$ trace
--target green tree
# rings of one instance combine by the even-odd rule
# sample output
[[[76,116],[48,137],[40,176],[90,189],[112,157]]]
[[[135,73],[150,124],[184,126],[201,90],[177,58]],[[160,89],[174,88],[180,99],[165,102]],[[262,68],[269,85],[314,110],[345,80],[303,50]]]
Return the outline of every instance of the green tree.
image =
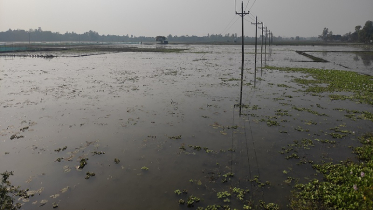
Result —
[[[364,25],[363,29],[359,30],[358,35],[358,41],[360,42],[364,42],[366,43],[373,39],[373,22],[371,21],[366,21],[365,25]]]
[[[357,26],[355,26],[355,32],[359,33],[359,32],[361,28],[361,26],[359,25]]]

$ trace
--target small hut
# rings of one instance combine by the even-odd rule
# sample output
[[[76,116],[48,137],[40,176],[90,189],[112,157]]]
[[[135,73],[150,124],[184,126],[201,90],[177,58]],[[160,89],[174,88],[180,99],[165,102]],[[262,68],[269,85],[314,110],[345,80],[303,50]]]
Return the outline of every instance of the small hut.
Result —
[[[157,43],[162,44],[168,44],[168,41],[166,41],[166,37],[164,36],[157,36],[156,39]]]

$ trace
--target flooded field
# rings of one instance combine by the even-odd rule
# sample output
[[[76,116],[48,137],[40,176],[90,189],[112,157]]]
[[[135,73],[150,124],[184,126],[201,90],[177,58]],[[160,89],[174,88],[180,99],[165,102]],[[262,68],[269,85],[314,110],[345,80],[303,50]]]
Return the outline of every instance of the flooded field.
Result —
[[[240,94],[241,46],[176,45],[167,47],[187,49],[181,52],[138,52],[102,53],[80,57],[65,57],[59,51],[54,58],[4,56],[0,58],[0,172],[13,171],[12,184],[28,189],[31,196],[20,200],[23,209],[83,209],[194,209],[215,205],[225,205],[231,208],[243,209],[244,205],[259,209],[266,204],[277,204],[282,209],[288,209],[289,200],[295,183],[303,183],[322,176],[312,167],[312,163],[335,162],[349,159],[357,161],[349,146],[359,145],[358,137],[368,132],[372,132],[373,122],[368,116],[373,110],[372,105],[351,100],[331,100],[330,94],[352,95],[349,93],[306,93],[307,86],[293,81],[297,79],[312,79],[309,75],[299,72],[280,71],[275,68],[260,69],[260,54],[257,63],[257,76],[254,88],[254,46],[246,46],[242,104],[239,105]],[[263,57],[263,66],[332,69],[351,71],[373,76],[373,53],[363,48],[340,46],[272,46],[267,48],[270,53]],[[330,62],[313,62],[310,58],[300,55],[295,51],[302,51]]]

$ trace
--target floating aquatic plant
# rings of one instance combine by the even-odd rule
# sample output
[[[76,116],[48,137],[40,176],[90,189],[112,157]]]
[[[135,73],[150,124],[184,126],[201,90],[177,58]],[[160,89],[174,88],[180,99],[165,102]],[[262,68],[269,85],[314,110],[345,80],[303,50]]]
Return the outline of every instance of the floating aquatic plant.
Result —
[[[280,209],[278,204],[272,203],[265,203],[264,201],[260,200],[259,202],[261,207],[267,210],[278,210]]]
[[[231,196],[231,194],[227,191],[222,191],[224,192],[219,192],[217,193],[217,197],[220,199],[226,198]]]
[[[199,202],[200,202],[200,198],[199,198],[195,196],[191,195],[191,197],[190,195],[187,201],[187,206],[189,207],[193,207],[194,205],[194,203]]]
[[[185,204],[185,200],[181,199],[179,199],[179,202],[178,200],[179,204],[184,205]]]
[[[168,138],[170,139],[181,139],[182,136],[180,135],[176,136],[172,136]]]
[[[183,193],[178,189],[173,192],[177,195],[179,195]]]
[[[93,155],[100,155],[105,154],[105,152],[99,151],[95,151],[91,153],[93,153]]]
[[[318,93],[325,92],[351,92],[354,94],[351,96],[338,96],[334,94],[331,94],[330,97],[335,100],[341,99],[346,100],[344,99],[356,100],[361,103],[373,104],[373,83],[372,76],[367,75],[363,75],[356,72],[339,70],[322,69],[310,68],[299,68],[281,67],[267,66],[267,69],[274,69],[282,71],[295,72],[300,72],[305,73],[311,75],[314,79],[310,80],[302,79],[294,79],[295,82],[308,86],[305,91],[308,92]],[[327,84],[327,86],[320,86],[317,84],[323,84]]]
[[[299,184],[295,186],[296,190],[293,192],[293,196],[291,200],[291,207],[295,209],[370,209],[373,205],[373,151],[372,146],[373,134],[366,134],[359,139],[363,146],[354,148],[354,151],[362,162],[356,163],[349,161],[345,161],[338,164],[331,163],[317,164],[313,165],[323,176],[322,180],[314,179],[305,184]]]
[[[20,203],[16,203],[16,197],[23,198],[28,198],[29,196],[27,193],[28,190],[21,190],[20,188],[13,185],[11,183],[8,178],[14,174],[11,170],[10,172],[6,171],[6,172],[0,174],[2,177],[0,187],[0,209],[3,210],[10,209],[8,210],[13,210],[21,208],[22,205]]]
[[[86,174],[86,175],[85,179],[89,179],[91,176],[95,176],[95,173],[91,172],[88,171]]]
[[[81,169],[82,169],[86,166],[84,165],[87,165],[87,162],[88,158],[82,158],[80,161],[80,165],[76,168]]]

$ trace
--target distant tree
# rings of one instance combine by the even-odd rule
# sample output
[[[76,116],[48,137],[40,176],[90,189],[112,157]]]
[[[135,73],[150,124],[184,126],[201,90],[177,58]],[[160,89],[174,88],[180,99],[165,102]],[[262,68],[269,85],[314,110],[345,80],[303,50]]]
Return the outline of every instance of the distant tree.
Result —
[[[89,41],[99,41],[100,39],[100,35],[98,34],[99,33],[91,30],[88,32]]]
[[[361,28],[361,26],[359,25],[357,26],[355,26],[355,32],[359,33],[359,32]]]
[[[365,25],[364,25],[363,29],[359,30],[358,35],[358,41],[360,42],[364,42],[366,43],[371,41],[369,40],[373,40],[373,22],[371,21],[366,21]]]
[[[332,41],[333,39],[333,33],[334,32],[330,31],[329,32],[327,35],[327,40]]]
[[[345,34],[344,34],[341,39],[341,41],[346,41],[344,42],[350,41],[350,38],[352,33],[350,32]]]
[[[327,41],[328,39],[328,28],[324,28],[322,33],[323,34],[319,35],[319,38],[323,40],[323,41]]]
[[[362,26],[359,25],[355,26],[355,31],[352,33],[350,37],[350,41],[352,41],[357,42],[359,38],[359,36],[358,38],[359,34],[361,27]]]

